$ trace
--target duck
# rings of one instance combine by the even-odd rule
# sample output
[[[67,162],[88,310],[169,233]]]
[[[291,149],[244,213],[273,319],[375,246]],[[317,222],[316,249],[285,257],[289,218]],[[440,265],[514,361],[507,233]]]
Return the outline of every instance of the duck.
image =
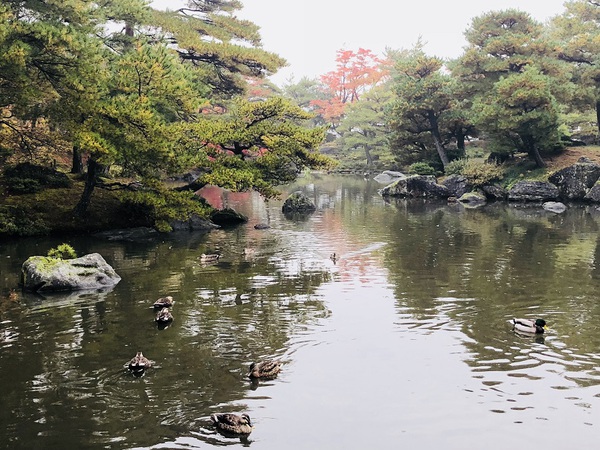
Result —
[[[512,321],[514,330],[521,332],[535,334],[543,334],[547,328],[545,319],[537,319],[533,320],[531,319],[513,318]]]
[[[248,378],[253,379],[275,379],[281,370],[281,364],[279,361],[271,360],[264,360],[257,363],[252,362],[249,367]]]
[[[172,307],[175,302],[172,296],[168,296],[160,298],[153,304],[153,308],[159,309],[163,309],[161,308],[168,307],[166,308]]]
[[[217,262],[220,257],[220,255],[218,254],[206,254],[202,253],[200,257],[200,261],[203,263],[208,263]]]
[[[247,435],[251,433],[253,429],[253,426],[250,418],[248,414],[243,414],[239,415],[231,413],[223,413],[221,414],[212,414],[211,419],[216,428],[223,433],[237,435]]]
[[[158,313],[156,316],[155,321],[160,324],[166,324],[171,322],[174,320],[173,316],[168,307],[163,307]]]
[[[146,369],[151,367],[152,363],[149,359],[145,357],[141,351],[138,351],[135,357],[132,358],[128,364],[129,370],[136,374],[142,374]]]

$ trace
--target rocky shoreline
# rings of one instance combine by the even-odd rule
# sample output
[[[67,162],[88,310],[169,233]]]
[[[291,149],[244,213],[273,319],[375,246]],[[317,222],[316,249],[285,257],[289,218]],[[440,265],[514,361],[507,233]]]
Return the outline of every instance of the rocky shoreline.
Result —
[[[547,181],[525,180],[515,183],[509,190],[495,184],[478,187],[471,185],[465,177],[460,175],[450,175],[439,183],[435,176],[405,175],[399,172],[385,172],[374,179],[381,181],[387,180],[389,176],[393,181],[378,192],[384,197],[417,198],[430,198],[445,199],[458,202],[473,207],[483,206],[490,201],[499,201],[537,203],[549,203],[548,207],[557,212],[563,211],[562,202],[575,202],[600,203],[600,165],[586,158],[580,158],[576,163],[560,170],[551,175]]]

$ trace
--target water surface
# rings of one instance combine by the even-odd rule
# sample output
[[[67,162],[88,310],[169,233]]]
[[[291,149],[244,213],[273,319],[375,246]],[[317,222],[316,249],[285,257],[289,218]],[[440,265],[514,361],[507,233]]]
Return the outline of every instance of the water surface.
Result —
[[[301,189],[315,200],[319,211],[308,217],[287,218],[280,213],[281,201],[263,202],[257,195],[210,192],[211,200],[240,210],[250,217],[248,225],[209,233],[176,233],[146,240],[118,241],[88,237],[68,239],[80,254],[99,251],[124,279],[109,293],[75,293],[42,297],[17,291],[17,298],[6,298],[11,288],[17,288],[20,266],[29,255],[42,254],[66,239],[26,239],[0,243],[0,382],[3,388],[0,422],[2,448],[206,448],[229,445],[266,449],[467,448],[501,449],[526,442],[552,449],[589,447],[600,434],[600,285],[599,213],[594,207],[574,206],[561,216],[522,206],[497,204],[474,210],[438,202],[385,201],[377,195],[378,184],[358,177],[309,177],[286,191]],[[249,413],[256,427],[247,440],[217,435],[210,424],[209,414],[227,411]],[[244,378],[249,363],[267,356],[282,359],[285,368],[278,379],[253,385]],[[546,318],[551,328],[544,336],[521,336],[513,333],[508,322],[514,316]],[[163,294],[175,297],[174,323],[164,330],[156,327],[151,303]],[[133,377],[123,366],[139,349],[156,363],[142,378]],[[199,260],[202,253],[222,254],[218,264],[205,265]],[[256,223],[269,223],[269,230],[254,230]]]

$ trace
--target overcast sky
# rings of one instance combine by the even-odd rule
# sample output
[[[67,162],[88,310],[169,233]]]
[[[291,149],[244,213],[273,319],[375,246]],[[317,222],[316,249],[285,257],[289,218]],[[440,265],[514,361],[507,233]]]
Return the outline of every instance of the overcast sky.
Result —
[[[316,77],[335,68],[336,51],[341,48],[355,50],[361,47],[369,49],[381,55],[387,47],[395,49],[411,48],[420,36],[426,44],[425,51],[431,55],[450,58],[459,56],[465,43],[463,33],[469,26],[472,18],[489,11],[516,8],[530,13],[534,18],[542,22],[564,10],[563,0],[368,0],[242,0],[244,7],[239,13],[238,17],[251,20],[261,28],[263,48],[284,57],[290,66],[279,71],[272,79],[278,86],[292,78],[298,82],[303,76]],[[159,0],[159,4],[175,9],[177,1]]]

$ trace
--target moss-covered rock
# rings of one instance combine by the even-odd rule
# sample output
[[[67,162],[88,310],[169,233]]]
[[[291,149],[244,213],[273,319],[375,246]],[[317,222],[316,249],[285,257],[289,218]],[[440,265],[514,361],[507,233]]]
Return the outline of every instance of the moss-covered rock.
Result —
[[[99,253],[95,253],[76,258],[66,260],[44,256],[32,256],[23,263],[22,270],[22,282],[25,289],[37,292],[51,292],[81,290],[96,290],[111,287],[117,284],[122,279]]]

